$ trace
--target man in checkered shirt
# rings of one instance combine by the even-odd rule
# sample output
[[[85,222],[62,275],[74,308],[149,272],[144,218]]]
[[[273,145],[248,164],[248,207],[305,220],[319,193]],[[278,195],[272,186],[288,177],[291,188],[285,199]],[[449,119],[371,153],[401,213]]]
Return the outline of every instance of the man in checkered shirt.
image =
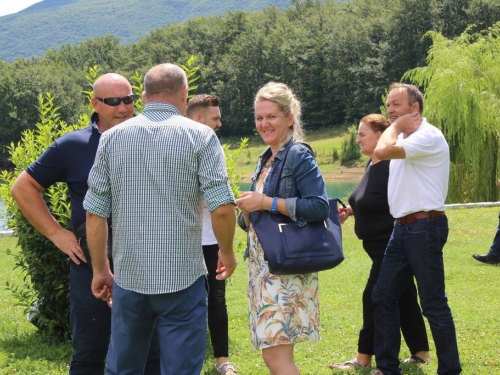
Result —
[[[87,231],[94,272],[92,287],[94,295],[112,304],[112,329],[111,346],[116,368],[107,368],[108,374],[142,373],[153,328],[156,321],[160,337],[162,374],[192,374],[201,372],[206,344],[206,272],[201,245],[203,199],[207,202],[219,248],[218,279],[223,280],[231,276],[237,264],[233,249],[235,222],[234,198],[228,180],[225,161],[221,146],[213,130],[184,117],[188,90],[187,78],[182,69],[172,64],[162,64],[151,68],[145,77],[143,99],[146,104],[143,113],[103,134],[89,178],[89,188],[84,203],[87,214]],[[114,275],[110,270],[106,252],[107,230],[106,219],[113,216],[113,253]]]

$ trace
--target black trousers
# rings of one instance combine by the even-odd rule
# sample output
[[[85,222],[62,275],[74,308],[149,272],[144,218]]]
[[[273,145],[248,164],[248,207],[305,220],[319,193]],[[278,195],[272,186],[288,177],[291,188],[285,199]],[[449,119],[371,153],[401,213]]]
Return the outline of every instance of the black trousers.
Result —
[[[371,297],[373,288],[378,279],[385,251],[389,239],[380,241],[363,241],[363,247],[372,260],[372,265],[367,283],[364,290],[362,299],[363,305],[363,325],[360,330],[358,342],[358,353],[374,355],[374,305]],[[418,303],[417,290],[413,280],[407,287],[399,300],[400,324],[402,333],[409,350],[413,354],[419,351],[429,351],[428,340],[425,325],[420,307]]]
[[[218,253],[219,249],[218,244],[203,246],[203,252],[208,274],[209,293],[208,296],[208,324],[210,336],[215,358],[222,357],[228,357],[228,318],[225,294],[225,281],[216,280],[216,273],[218,258]]]

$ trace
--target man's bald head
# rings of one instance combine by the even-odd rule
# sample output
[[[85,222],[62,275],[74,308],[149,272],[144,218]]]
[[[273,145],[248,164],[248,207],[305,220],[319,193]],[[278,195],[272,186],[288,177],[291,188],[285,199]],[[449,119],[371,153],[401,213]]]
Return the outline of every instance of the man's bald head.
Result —
[[[147,72],[144,78],[144,89],[147,100],[157,95],[161,95],[169,97],[178,95],[187,85],[187,78],[183,70],[179,66],[169,63],[165,63],[153,67]]]
[[[142,95],[143,99],[146,104],[150,102],[162,102],[171,104],[177,108],[181,115],[185,115],[186,106],[187,102],[188,84],[186,75],[182,69],[176,65],[168,63],[164,63],[153,67],[147,72],[144,78],[144,91]]]
[[[119,124],[132,117],[134,113],[134,105],[133,101],[125,103],[122,98],[133,96],[132,88],[127,78],[115,73],[107,73],[98,78],[94,83],[93,92],[94,94],[91,103],[95,111],[98,115],[97,126],[100,131],[103,132],[118,124]],[[108,101],[104,103],[104,99],[111,99],[116,98],[122,99],[118,105],[110,105]]]
[[[129,89],[130,93],[132,93],[132,89],[130,84],[128,80],[124,77],[116,73],[106,73],[98,78],[95,82],[93,87],[94,97],[107,97],[109,91],[114,91],[118,87],[125,87]]]

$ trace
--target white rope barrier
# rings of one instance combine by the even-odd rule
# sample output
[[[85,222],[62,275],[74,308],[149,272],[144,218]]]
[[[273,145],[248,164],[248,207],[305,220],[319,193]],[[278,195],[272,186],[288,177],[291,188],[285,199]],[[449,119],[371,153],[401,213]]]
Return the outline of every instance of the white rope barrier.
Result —
[[[0,231],[0,237],[9,237],[13,236],[13,231],[11,230],[6,230],[4,231]]]
[[[465,208],[472,208],[489,207],[493,207],[500,206],[500,202],[480,202],[476,203],[472,203],[456,204],[451,204],[445,205],[446,209]]]

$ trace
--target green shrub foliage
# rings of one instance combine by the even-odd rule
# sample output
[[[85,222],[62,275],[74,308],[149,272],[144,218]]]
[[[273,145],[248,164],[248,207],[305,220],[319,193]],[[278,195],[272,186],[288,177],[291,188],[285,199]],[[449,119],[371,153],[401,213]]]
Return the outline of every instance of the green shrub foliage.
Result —
[[[339,160],[339,154],[337,149],[335,149],[337,148],[333,149],[332,156],[332,162],[334,163]]]
[[[238,148],[231,150],[230,145],[226,144],[223,145],[223,150],[224,150],[227,168],[228,175],[231,188],[235,197],[238,198],[241,193],[240,184],[244,171],[237,173],[235,169],[237,165],[238,160],[242,151],[247,147],[248,141],[248,137],[241,140]]]
[[[340,154],[340,163],[344,166],[348,166],[352,165],[361,158],[361,154],[360,149],[356,141],[358,135],[356,126],[352,125],[349,129],[349,133],[345,137],[342,142],[342,146]]]
[[[426,98],[424,108],[424,114],[430,122],[442,130],[450,146],[450,181],[447,201],[451,203],[460,202],[470,202],[497,201],[500,197],[496,182],[500,174],[500,141],[499,137],[500,123],[500,66],[499,62],[500,48],[500,21],[488,30],[477,33],[468,31],[452,41],[439,33],[428,33],[433,42],[428,58],[428,66],[409,71],[403,78],[407,79],[424,88]]]
[[[17,145],[11,144],[8,149],[11,154],[11,160],[15,167],[13,172],[2,171],[0,177],[3,183],[1,187],[1,195],[7,210],[7,226],[15,231],[21,251],[15,255],[16,267],[21,269],[24,274],[24,285],[16,285],[7,283],[7,288],[12,291],[18,301],[18,305],[23,307],[28,318],[39,330],[59,339],[68,339],[70,334],[69,323],[69,264],[66,256],[49,240],[32,227],[20,211],[16,203],[10,194],[10,190],[17,176],[30,164],[37,159],[46,148],[52,144],[54,140],[69,132],[88,125],[88,116],[82,115],[78,125],[70,125],[60,120],[58,112],[59,108],[54,107],[54,97],[49,94],[39,97],[39,108],[40,120],[35,129],[24,131],[21,140]],[[55,218],[65,229],[69,229],[70,221],[70,202],[66,184],[62,183],[51,186],[43,192],[43,198],[48,208]]]

